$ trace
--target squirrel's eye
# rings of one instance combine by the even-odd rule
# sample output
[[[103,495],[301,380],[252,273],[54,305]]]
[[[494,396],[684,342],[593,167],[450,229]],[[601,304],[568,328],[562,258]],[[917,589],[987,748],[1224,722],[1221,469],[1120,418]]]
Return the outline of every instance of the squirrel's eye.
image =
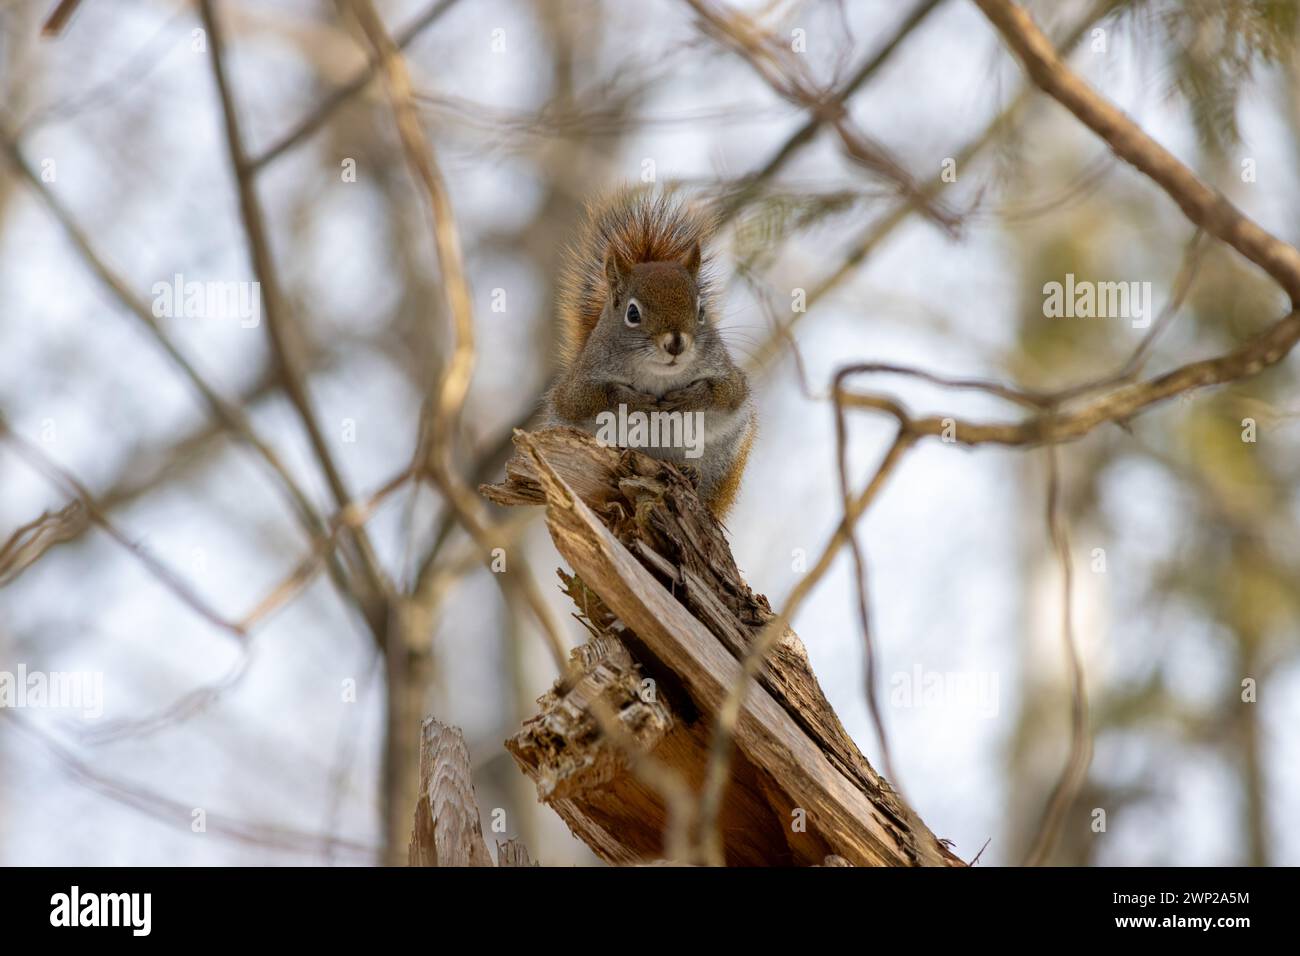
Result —
[[[625,322],[630,327],[634,327],[640,325],[642,320],[638,304],[633,300],[628,303],[625,315]]]

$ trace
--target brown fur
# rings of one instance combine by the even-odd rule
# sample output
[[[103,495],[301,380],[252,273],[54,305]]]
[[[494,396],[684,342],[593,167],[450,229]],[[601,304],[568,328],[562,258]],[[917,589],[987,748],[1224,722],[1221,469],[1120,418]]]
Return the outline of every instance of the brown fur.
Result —
[[[693,249],[703,246],[714,227],[710,218],[667,194],[645,189],[626,188],[588,204],[586,220],[576,243],[568,248],[561,277],[558,306],[560,330],[560,362],[566,369],[579,354],[598,321],[609,293],[604,265],[611,254],[627,265],[650,263],[680,263],[688,259]],[[702,268],[698,280],[702,295],[709,295],[709,279]]]
[[[751,424],[735,458],[728,469],[724,480],[718,485],[713,494],[705,503],[708,508],[719,521],[723,520],[733,506],[739,491],[743,474],[757,431],[757,424]]]

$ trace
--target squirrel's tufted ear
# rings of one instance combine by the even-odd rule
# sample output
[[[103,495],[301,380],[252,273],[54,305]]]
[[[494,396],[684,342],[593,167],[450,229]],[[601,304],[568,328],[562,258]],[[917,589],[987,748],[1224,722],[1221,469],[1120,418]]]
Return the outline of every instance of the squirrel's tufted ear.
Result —
[[[690,274],[693,278],[697,278],[700,268],[702,255],[700,242],[697,240],[689,248],[682,261],[682,265]]]
[[[631,264],[625,260],[616,247],[611,245],[607,252],[604,265],[605,273],[609,289],[613,296],[617,297],[625,291],[630,280]]]

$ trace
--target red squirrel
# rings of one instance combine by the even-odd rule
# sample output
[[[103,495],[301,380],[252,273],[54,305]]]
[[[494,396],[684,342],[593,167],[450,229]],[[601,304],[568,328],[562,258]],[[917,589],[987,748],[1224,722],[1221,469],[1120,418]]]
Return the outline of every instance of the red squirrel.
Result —
[[[657,446],[627,443],[655,457],[693,466],[700,476],[699,495],[715,516],[721,519],[733,504],[756,431],[756,414],[746,377],[731,358],[716,324],[715,292],[702,249],[714,229],[710,217],[681,201],[654,189],[624,189],[588,205],[586,220],[577,240],[568,250],[559,295],[560,374],[547,396],[546,409],[550,424],[567,424],[598,435],[619,414],[681,413],[692,417],[686,426],[699,432],[699,441],[688,448],[680,442]]]

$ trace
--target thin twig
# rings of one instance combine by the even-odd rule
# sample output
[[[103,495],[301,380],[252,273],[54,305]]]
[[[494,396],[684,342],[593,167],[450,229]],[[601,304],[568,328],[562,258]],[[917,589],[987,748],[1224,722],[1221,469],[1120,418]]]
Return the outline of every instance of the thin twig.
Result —
[[[877,651],[872,636],[867,595],[866,562],[854,525],[846,529],[848,546],[853,557],[860,624],[863,639],[864,659],[864,683],[868,708],[880,743],[883,767],[886,776],[896,787],[900,784],[894,767],[888,736],[879,707],[877,691]],[[852,506],[852,487],[849,472],[847,422],[843,404],[840,400],[844,380],[854,372],[845,368],[836,374],[833,387],[836,436],[837,475],[839,479],[843,514],[847,514]]]
[[[1101,138],[1119,156],[1160,186],[1179,206],[1190,221],[1233,248],[1271,276],[1289,296],[1294,307],[1300,307],[1300,251],[1266,231],[1135,124],[1124,112],[1099,94],[1068,67],[1026,10],[1009,0],[974,0],[1023,64],[1031,79]]]
[[[24,571],[38,561],[54,546],[79,536],[89,524],[84,507],[78,500],[55,512],[45,511],[38,517],[16,529],[0,549],[0,587],[10,584]]]
[[[90,491],[75,476],[52,460],[38,447],[12,430],[3,417],[0,417],[0,438],[6,439],[16,452],[36,470],[44,475],[65,493],[79,501],[88,519],[108,533],[110,537],[134,555],[141,564],[162,584],[199,615],[215,626],[242,641],[247,637],[247,631],[240,623],[230,620],[208,604],[191,586],[165,564],[119,529],[99,507]]]
[[[890,183],[936,223],[952,234],[959,224],[959,217],[936,202],[932,195],[915,182],[902,163],[858,127],[849,117],[842,98],[819,90],[808,76],[797,56],[767,33],[750,17],[733,9],[716,7],[707,0],[685,0],[699,18],[703,31],[742,57],[768,84],[777,95],[799,106],[811,109],[820,121],[836,130],[845,154],[850,160]]]
[[[225,67],[223,34],[211,0],[200,0],[200,11],[210,46],[210,62],[224,120],[228,158],[236,181],[241,219],[247,239],[253,268],[261,287],[264,317],[271,350],[279,368],[286,393],[301,422],[338,507],[345,508],[352,499],[312,409],[303,372],[290,345],[291,336],[286,321],[286,309],[272,255],[269,235],[253,178],[247,167],[239,118]],[[386,602],[390,589],[364,528],[350,529],[350,540],[354,548],[363,590],[358,596],[376,641],[382,644],[388,639]]]
[[[706,844],[706,857],[715,864],[721,861],[721,846],[717,825],[729,773],[731,746],[738,720],[751,683],[760,671],[768,653],[774,647],[805,600],[829,569],[840,549],[848,541],[849,530],[874,500],[887,479],[917,438],[907,430],[901,429],[866,487],[851,503],[817,561],[793,589],[780,612],[757,636],[747,650],[738,680],[731,688],[715,718],[710,741],[710,755],[700,800],[698,832]]]
[[[58,761],[78,784],[147,816],[151,819],[193,833],[195,802],[177,800],[141,787],[133,782],[105,774],[80,757],[54,736],[14,708],[0,708],[0,719],[8,719],[15,726],[38,741]],[[255,822],[204,811],[205,833],[242,844],[270,849],[318,856],[322,851],[341,852],[362,863],[372,861],[376,852],[373,847],[363,843],[326,834],[316,834],[278,825]]]
[[[766,370],[780,353],[784,344],[790,340],[793,329],[814,306],[837,288],[864,263],[871,254],[919,208],[910,198],[904,198],[880,218],[869,226],[853,241],[837,266],[819,282],[809,289],[803,311],[791,313],[760,348],[748,367],[751,374]],[[953,154],[956,168],[962,170],[983,153],[1013,122],[1030,101],[1033,84],[1028,81],[999,113],[975,136]],[[1098,0],[1090,10],[1068,33],[1061,42],[1062,50],[1070,51],[1079,44],[1095,22],[1114,8],[1117,0]],[[932,199],[945,191],[949,184],[936,177],[924,186],[925,195]]]
[[[1073,629],[1073,566],[1066,523],[1062,513],[1058,453],[1056,445],[1049,445],[1046,450],[1048,465],[1046,516],[1049,534],[1062,567],[1062,638],[1065,649],[1071,689],[1071,740],[1068,758],[1049,800],[1036,837],[1025,860],[1025,866],[1040,866],[1047,860],[1055,844],[1065,816],[1083,784],[1091,758],[1091,739],[1088,732],[1088,702],[1082,664]]]
[[[147,330],[207,405],[214,419],[218,421],[232,434],[255,450],[274,472],[298,515],[311,533],[320,529],[321,519],[313,505],[276,450],[256,433],[241,407],[223,398],[181,351],[156,320],[149,305],[139,299],[124,280],[112,270],[96,250],[88,235],[63,204],[27,162],[18,145],[6,132],[0,130],[0,146],[28,184],[42,199],[90,269],[108,290]]]
[[[1162,402],[1202,388],[1235,382],[1252,376],[1284,359],[1300,339],[1300,312],[1292,312],[1233,351],[1216,357],[1192,362],[1146,381],[1118,386],[1077,408],[1040,414],[1016,423],[985,423],[964,421],[950,416],[913,417],[899,401],[887,396],[846,392],[842,398],[846,406],[879,410],[906,424],[916,436],[940,437],[945,441],[968,445],[993,444],[1027,447],[1077,440],[1104,423],[1122,423]]]
[[[722,224],[729,220],[802,149],[814,140],[825,122],[824,112],[814,112],[812,116],[776,150],[764,165],[741,181],[741,187],[720,203],[717,223]],[[944,0],[919,0],[890,37],[854,74],[833,98],[832,103],[840,107],[883,67],[904,41]]]
[[[245,166],[249,172],[256,173],[311,136],[322,127],[343,104],[365,89],[373,78],[377,69],[377,61],[371,60],[347,82],[329,95],[309,114],[262,152],[247,160]],[[457,0],[437,0],[394,37],[398,50],[404,50],[429,27],[459,1]]]

